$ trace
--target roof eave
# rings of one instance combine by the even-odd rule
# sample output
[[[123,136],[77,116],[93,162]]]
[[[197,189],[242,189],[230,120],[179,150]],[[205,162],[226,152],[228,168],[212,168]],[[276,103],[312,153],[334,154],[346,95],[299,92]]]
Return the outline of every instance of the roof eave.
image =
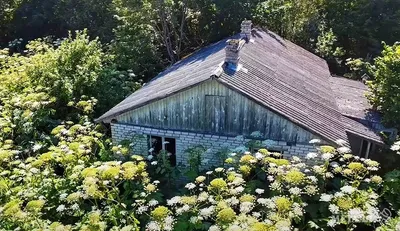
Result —
[[[173,92],[167,94],[161,97],[158,97],[134,106],[133,107],[129,107],[120,111],[118,111],[109,115],[105,116],[107,113],[113,110],[113,108],[98,118],[94,120],[97,123],[101,122],[110,123],[112,119],[127,112],[134,110],[146,105],[169,97],[180,92],[182,92],[197,86],[198,85],[204,82],[208,81],[214,77],[214,75],[213,75],[209,78],[205,79],[193,84]],[[137,90],[140,91],[141,89]]]

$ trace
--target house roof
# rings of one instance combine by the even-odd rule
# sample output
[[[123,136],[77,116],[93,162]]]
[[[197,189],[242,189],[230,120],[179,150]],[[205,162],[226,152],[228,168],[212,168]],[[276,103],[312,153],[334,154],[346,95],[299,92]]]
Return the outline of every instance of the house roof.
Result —
[[[362,82],[357,80],[354,80],[338,76],[332,76],[330,79],[332,89],[334,93],[339,110],[342,114],[352,118],[377,122],[380,122],[380,117],[378,113],[372,110],[370,104],[365,96],[369,91],[368,87]]]
[[[343,116],[342,120],[348,132],[379,143],[384,143],[377,131],[384,129],[384,127],[381,123],[381,118],[380,114],[372,109],[370,104],[365,96],[369,91],[368,87],[363,82],[338,76],[332,76],[330,79],[332,91],[334,92],[335,98],[339,109]]]
[[[226,39],[199,50],[193,54],[168,68],[147,84],[100,117],[97,121],[110,120],[116,116],[154,101],[171,95],[194,86],[208,79],[213,78],[228,87],[239,92],[271,110],[285,117],[289,120],[324,138],[328,141],[334,142],[339,139],[347,140],[345,121],[337,105],[334,93],[331,88],[331,76],[327,64],[324,60],[291,42],[280,37],[273,32],[253,29],[250,41],[244,45],[240,52],[240,68],[234,71],[224,65]]]

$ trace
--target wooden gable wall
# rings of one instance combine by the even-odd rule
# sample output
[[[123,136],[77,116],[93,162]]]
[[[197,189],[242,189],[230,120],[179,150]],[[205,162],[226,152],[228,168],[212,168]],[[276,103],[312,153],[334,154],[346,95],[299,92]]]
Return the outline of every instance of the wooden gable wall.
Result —
[[[118,122],[164,129],[172,129],[224,135],[250,135],[253,131],[258,131],[265,135],[262,138],[282,141],[295,142],[299,142],[303,143],[318,137],[281,116],[271,111],[242,95],[228,88],[214,80],[209,80],[189,89],[175,94],[168,97],[148,104],[120,115],[115,118]]]

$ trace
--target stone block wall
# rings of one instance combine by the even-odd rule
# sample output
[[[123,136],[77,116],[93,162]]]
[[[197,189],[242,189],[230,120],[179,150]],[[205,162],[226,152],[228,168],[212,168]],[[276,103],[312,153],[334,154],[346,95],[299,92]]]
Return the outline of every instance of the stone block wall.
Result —
[[[204,162],[209,165],[219,166],[223,157],[217,156],[217,153],[222,150],[233,149],[244,145],[251,139],[239,139],[233,136],[224,136],[189,132],[181,131],[165,130],[145,127],[118,123],[112,123],[111,125],[113,142],[118,143],[123,140],[133,140],[134,148],[133,146],[134,154],[147,155],[149,147],[148,142],[147,135],[151,135],[172,138],[176,138],[176,155],[177,163],[187,164],[188,158],[186,153],[185,155],[185,150],[196,145],[201,145],[207,148],[207,151],[204,157]],[[305,157],[310,152],[317,152],[316,147],[309,144],[299,144],[291,145],[284,141],[270,141],[270,149],[279,150],[283,150],[285,158],[289,158],[292,156]]]

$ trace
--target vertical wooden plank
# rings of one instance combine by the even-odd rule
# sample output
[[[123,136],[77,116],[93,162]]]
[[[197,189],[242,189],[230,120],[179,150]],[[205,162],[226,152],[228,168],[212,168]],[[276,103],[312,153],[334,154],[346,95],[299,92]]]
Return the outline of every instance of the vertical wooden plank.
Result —
[[[219,130],[221,133],[225,133],[226,131],[226,112],[225,114],[226,106],[226,97],[222,96],[217,98],[219,98],[219,107],[220,111],[219,122]]]
[[[211,96],[213,103],[213,112],[214,110],[213,117],[213,131],[217,133],[221,132],[220,131],[220,112],[221,108],[220,97],[213,95],[215,96]]]
[[[213,131],[213,102],[211,97],[207,95],[205,97],[205,119],[204,117],[205,121],[206,131],[211,132]]]

